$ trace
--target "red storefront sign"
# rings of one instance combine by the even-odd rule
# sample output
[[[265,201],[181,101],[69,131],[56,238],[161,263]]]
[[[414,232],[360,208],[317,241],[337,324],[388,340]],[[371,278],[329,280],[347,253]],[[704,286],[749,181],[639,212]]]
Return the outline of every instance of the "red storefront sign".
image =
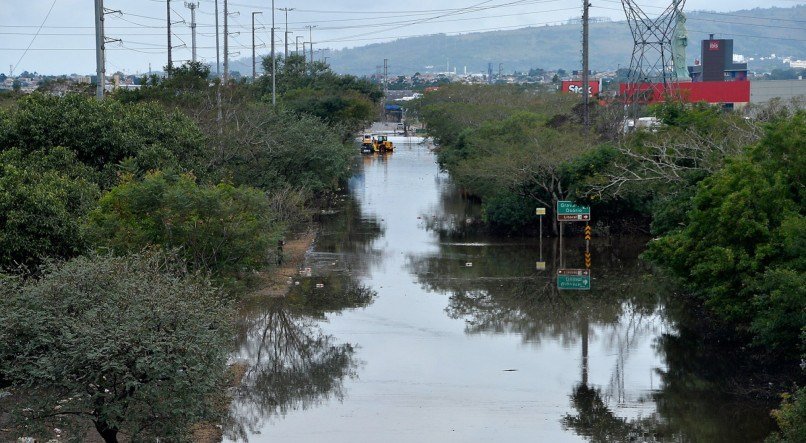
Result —
[[[561,88],[561,92],[568,93],[573,93],[582,94],[582,81],[562,81]],[[600,85],[599,80],[590,80],[589,83],[589,95],[595,95],[600,93]]]

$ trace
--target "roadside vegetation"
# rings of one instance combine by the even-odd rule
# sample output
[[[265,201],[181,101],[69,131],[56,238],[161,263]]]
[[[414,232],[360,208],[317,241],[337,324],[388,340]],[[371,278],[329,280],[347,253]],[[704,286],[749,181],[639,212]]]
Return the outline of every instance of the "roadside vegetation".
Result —
[[[770,371],[788,373],[788,380],[803,380],[800,363],[806,355],[806,208],[803,189],[806,153],[806,111],[777,103],[745,113],[727,113],[706,104],[662,103],[646,110],[658,119],[659,126],[623,134],[618,104],[591,106],[592,124],[586,135],[581,123],[581,110],[576,97],[544,93],[526,86],[471,86],[449,85],[428,93],[415,104],[415,110],[437,143],[438,161],[471,196],[481,199],[487,229],[507,234],[533,234],[536,226],[535,207],[546,207],[551,221],[557,200],[572,200],[592,206],[595,227],[601,232],[644,232],[653,236],[644,257],[676,276],[689,296],[687,301],[702,307],[716,324],[730,328],[748,357]],[[787,400],[776,415],[788,442],[801,429],[792,423],[804,421],[802,391]]]
[[[280,67],[277,107],[272,106],[268,82],[220,84],[204,65],[189,63],[173,70],[169,78],[151,77],[142,90],[116,92],[101,102],[79,92],[56,98],[42,93],[5,97],[0,110],[0,297],[0,388],[13,395],[0,402],[4,412],[2,437],[33,436],[48,440],[56,427],[69,439],[79,439],[93,428],[105,441],[188,440],[194,423],[220,421],[220,401],[226,376],[227,356],[233,345],[233,306],[253,272],[267,270],[278,263],[277,243],[292,231],[307,228],[312,210],[336,193],[349,176],[354,153],[350,133],[371,121],[382,92],[366,81],[331,73],[326,65],[316,63],[312,74],[301,58],[291,58]]]

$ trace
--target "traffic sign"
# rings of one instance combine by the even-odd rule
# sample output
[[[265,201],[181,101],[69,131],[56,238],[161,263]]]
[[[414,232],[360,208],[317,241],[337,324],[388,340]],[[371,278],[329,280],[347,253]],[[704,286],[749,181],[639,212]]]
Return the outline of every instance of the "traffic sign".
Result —
[[[546,270],[546,262],[544,261],[540,261],[536,262],[536,270]]]
[[[557,221],[590,221],[591,217],[591,211],[589,206],[578,205],[571,201],[557,201]]]
[[[585,235],[585,240],[591,240],[592,236],[592,229],[590,226],[586,226],[584,231]]]
[[[586,269],[558,269],[557,284],[559,290],[591,290],[591,281],[590,270]]]
[[[540,208],[536,208],[536,215],[541,216],[546,215],[546,208],[544,207],[538,207]]]

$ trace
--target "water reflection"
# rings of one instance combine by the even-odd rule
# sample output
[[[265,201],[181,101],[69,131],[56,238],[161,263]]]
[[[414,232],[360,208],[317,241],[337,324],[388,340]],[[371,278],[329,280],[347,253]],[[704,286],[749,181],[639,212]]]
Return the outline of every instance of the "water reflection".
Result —
[[[350,198],[320,217],[321,231],[317,237],[317,251],[306,256],[300,277],[295,278],[288,295],[277,299],[255,298],[244,303],[237,330],[238,350],[232,359],[247,366],[239,387],[234,390],[229,419],[224,427],[227,440],[248,440],[250,435],[258,433],[276,417],[283,417],[293,410],[306,410],[333,399],[340,401],[345,397],[344,383],[357,377],[361,363],[356,354],[356,346],[324,332],[321,325],[328,314],[366,307],[372,303],[378,293],[357,281],[356,275],[366,271],[365,257],[380,253],[371,247],[372,242],[384,232],[382,226],[375,218],[363,216],[356,201]]]
[[[249,432],[255,432],[274,416],[284,416],[291,410],[308,409],[332,398],[342,400],[344,380],[356,377],[359,364],[355,355],[355,346],[349,343],[340,343],[337,338],[323,332],[317,320],[324,318],[325,313],[368,306],[377,293],[349,279],[332,275],[324,278],[302,278],[286,299],[257,300],[247,308],[238,329],[238,340],[242,345],[235,359],[249,364],[240,385],[235,389],[230,422],[227,431],[227,438],[246,440]]]
[[[239,421],[227,435],[270,441],[373,441],[392,435],[394,441],[690,441],[727,442],[760,441],[770,428],[767,405],[730,395],[740,384],[741,357],[722,341],[702,332],[666,282],[638,259],[647,238],[595,238],[591,245],[591,291],[560,291],[557,286],[558,268],[586,268],[583,234],[568,234],[563,244],[550,240],[496,238],[481,234],[479,205],[463,197],[438,170],[428,150],[401,146],[391,158],[364,157],[364,165],[351,182],[351,197],[323,217],[324,227],[304,267],[311,269],[285,300],[257,301],[244,309],[237,357],[254,364],[237,393],[232,415]],[[545,260],[545,270],[536,269],[535,262]]]

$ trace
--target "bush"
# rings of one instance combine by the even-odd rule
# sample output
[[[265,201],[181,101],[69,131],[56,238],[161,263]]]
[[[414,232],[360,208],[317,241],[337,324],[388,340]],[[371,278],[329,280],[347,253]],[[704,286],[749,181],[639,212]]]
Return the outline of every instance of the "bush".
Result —
[[[780,408],[771,413],[776,420],[780,429],[781,433],[775,433],[766,440],[767,443],[789,443],[802,442],[806,441],[806,388],[801,388],[792,395],[786,394]]]
[[[335,190],[340,182],[349,178],[351,161],[356,154],[355,146],[342,143],[337,134],[318,118],[305,115],[299,116],[289,112],[276,112],[252,105],[245,105],[237,111],[239,127],[228,134],[233,140],[227,141],[229,158],[218,167],[218,174],[229,174],[233,183],[255,187],[268,191],[291,187],[305,190],[313,194],[320,194]]]
[[[117,441],[117,433],[122,430],[134,441],[153,440],[158,437],[171,441],[183,440],[191,423],[209,414],[208,397],[218,392],[226,368],[228,348],[231,338],[232,310],[206,278],[188,272],[181,261],[160,255],[138,254],[124,257],[98,255],[76,258],[62,265],[50,267],[39,280],[30,280],[24,283],[0,280],[0,350],[1,374],[21,393],[11,410],[22,435],[46,436],[53,426],[74,428],[76,416],[89,418],[106,441]]]
[[[515,194],[510,194],[497,195],[484,201],[483,208],[483,218],[484,222],[489,224],[493,229],[508,233],[517,232],[534,221],[534,209],[529,201]]]
[[[262,267],[268,264],[271,251],[284,229],[270,209],[269,202],[264,193],[256,189],[222,184],[215,186],[199,186],[192,175],[171,175],[160,172],[148,173],[141,181],[131,176],[123,177],[122,183],[111,190],[101,198],[98,208],[90,214],[88,225],[91,236],[99,246],[109,246],[119,253],[138,251],[152,244],[168,249],[178,248],[193,269],[208,270],[219,276]]]
[[[806,348],[802,334],[806,319],[806,283],[803,276],[806,269],[806,220],[802,186],[806,143],[806,113],[802,112],[792,118],[780,121],[769,127],[765,138],[746,154],[734,159],[728,166],[701,182],[692,200],[685,227],[678,229],[649,245],[649,257],[667,266],[684,279],[709,307],[724,319],[753,334],[755,342],[773,353],[780,353],[789,360],[795,360]]]
[[[105,187],[115,182],[114,168],[124,159],[137,157],[142,153],[147,153],[147,159],[143,160],[143,168],[168,167],[189,170],[195,169],[202,155],[203,139],[201,133],[192,121],[180,113],[167,114],[161,106],[152,103],[124,104],[112,100],[98,101],[83,95],[71,94],[61,98],[42,94],[32,94],[20,100],[9,112],[0,115],[0,150],[16,147],[25,153],[59,146],[63,146],[73,151],[77,159],[99,171],[105,171],[103,183]]]
[[[73,153],[65,148],[56,148],[49,151],[37,151],[26,154],[18,149],[12,149],[0,152],[0,269],[9,269],[21,266],[33,270],[45,257],[70,258],[85,251],[86,243],[80,229],[82,219],[93,207],[98,197],[98,188],[84,177],[92,177],[92,170],[77,162]]]

